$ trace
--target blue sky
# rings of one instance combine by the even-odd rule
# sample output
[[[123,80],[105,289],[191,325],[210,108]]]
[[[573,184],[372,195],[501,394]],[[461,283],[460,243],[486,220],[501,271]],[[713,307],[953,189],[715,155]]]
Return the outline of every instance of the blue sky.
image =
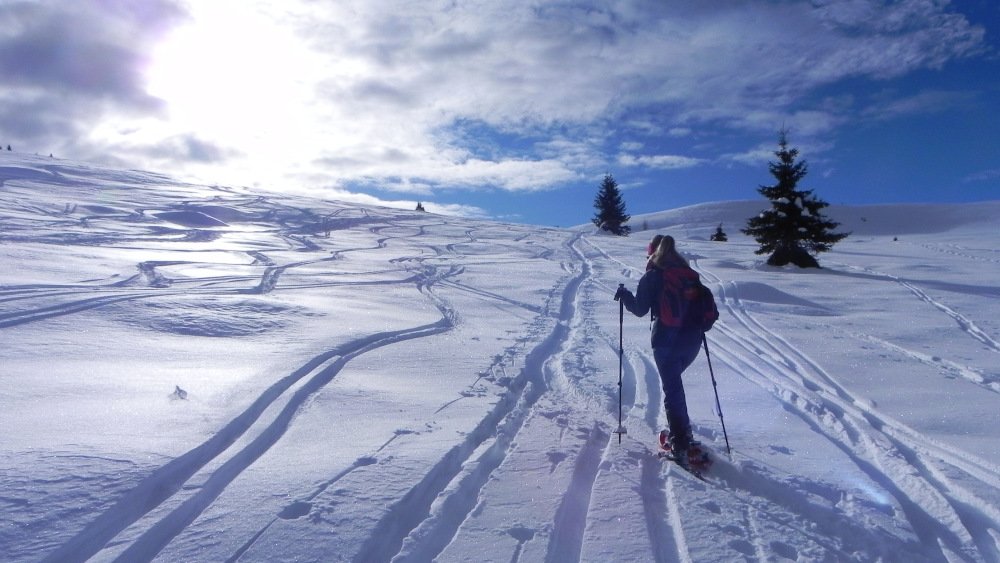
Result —
[[[623,189],[628,212],[640,214],[708,201],[758,198],[756,187],[771,180],[766,170],[782,126],[811,168],[803,184],[832,204],[1000,200],[1000,3],[990,0],[792,0],[691,2],[655,0],[531,2],[524,1],[264,0],[183,2],[167,0],[47,2],[9,0],[0,4],[0,143],[21,151],[159,171],[206,182],[409,207],[421,200],[429,211],[560,226],[588,223],[601,177],[610,171]]]

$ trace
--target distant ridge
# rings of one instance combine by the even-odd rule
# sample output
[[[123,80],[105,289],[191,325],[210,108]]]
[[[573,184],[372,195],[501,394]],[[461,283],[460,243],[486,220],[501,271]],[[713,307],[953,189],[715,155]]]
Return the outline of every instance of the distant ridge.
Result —
[[[1000,200],[965,203],[913,203],[854,205],[832,205],[825,210],[827,216],[841,224],[840,230],[863,236],[894,236],[912,234],[932,234],[955,230],[1000,230]],[[186,185],[186,182],[155,172],[96,165],[57,158],[2,151],[0,155],[0,192],[8,185],[34,184],[38,185],[72,187],[77,195],[83,189],[95,189],[100,183],[155,186],[165,194],[173,187]],[[707,240],[720,223],[730,237],[743,235],[739,232],[749,218],[767,207],[769,202],[759,199],[711,202],[651,213],[633,215],[629,223],[636,234],[646,231],[672,231],[683,238]],[[243,221],[249,219],[239,212],[217,206],[201,205],[161,218],[189,226],[209,227],[226,225],[226,221]],[[115,213],[117,209],[105,206],[90,209],[95,213]],[[243,188],[226,188],[215,186],[216,190],[244,193],[254,192]],[[593,231],[595,226],[590,222],[571,228],[575,230]],[[349,202],[343,203],[351,207],[380,207]],[[258,194],[270,193],[262,190]]]
[[[1000,200],[994,201],[966,203],[910,203],[867,205],[832,205],[825,210],[828,218],[841,223],[840,229],[857,235],[872,236],[893,236],[919,233],[930,234],[968,227],[981,228],[993,224],[1000,228]],[[739,234],[747,219],[766,208],[768,204],[765,200],[742,200],[738,201],[711,202],[654,213],[633,215],[629,223],[635,233],[658,230],[674,230],[686,238],[707,239],[720,223],[730,236]],[[593,228],[585,225],[580,228]]]

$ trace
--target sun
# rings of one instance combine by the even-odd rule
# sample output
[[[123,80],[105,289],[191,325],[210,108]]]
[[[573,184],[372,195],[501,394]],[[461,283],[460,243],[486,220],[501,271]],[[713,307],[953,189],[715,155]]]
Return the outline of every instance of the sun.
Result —
[[[155,48],[146,75],[146,89],[149,94],[165,102],[169,121],[180,129],[197,131],[206,136],[261,140],[298,127],[297,109],[308,103],[312,86],[317,80],[316,69],[321,67],[314,53],[286,27],[254,9],[251,2],[200,2],[193,6],[191,22],[175,30]]]

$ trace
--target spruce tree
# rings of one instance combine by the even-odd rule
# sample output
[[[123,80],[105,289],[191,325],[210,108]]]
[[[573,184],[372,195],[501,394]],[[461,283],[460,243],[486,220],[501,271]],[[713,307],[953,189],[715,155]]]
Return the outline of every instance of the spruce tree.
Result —
[[[596,226],[613,234],[621,236],[628,236],[632,229],[625,224],[630,218],[625,209],[625,204],[616,182],[609,172],[604,178],[594,201],[594,206],[597,212],[592,221]]]
[[[723,242],[727,242],[728,238],[725,232],[724,232],[722,224],[720,223],[715,233],[710,236],[711,241]]]
[[[779,149],[774,153],[779,161],[769,163],[769,170],[778,182],[774,186],[760,186],[757,191],[771,202],[771,208],[748,220],[747,227],[742,232],[755,238],[760,245],[755,254],[772,254],[767,261],[768,265],[781,266],[792,263],[800,267],[820,267],[813,255],[830,250],[832,245],[846,237],[849,233],[834,233],[839,223],[828,220],[820,211],[829,205],[813,195],[812,190],[801,190],[796,186],[808,172],[807,162],[803,161],[796,162],[799,150],[788,147],[787,131],[783,129],[779,134]]]

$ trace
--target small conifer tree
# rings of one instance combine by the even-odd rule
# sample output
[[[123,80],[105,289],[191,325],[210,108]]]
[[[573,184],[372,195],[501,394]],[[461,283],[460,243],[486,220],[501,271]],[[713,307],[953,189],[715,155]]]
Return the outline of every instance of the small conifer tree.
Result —
[[[722,223],[720,223],[717,228],[716,232],[711,235],[710,238],[711,241],[724,242],[728,241],[728,238],[722,227]]]
[[[597,211],[592,221],[596,226],[613,234],[621,236],[628,236],[631,231],[631,227],[625,224],[630,218],[625,209],[625,204],[617,183],[609,172],[604,178],[594,201],[594,206]]]
[[[797,161],[798,149],[788,148],[787,131],[783,129],[779,133],[779,149],[774,153],[779,161],[769,163],[770,173],[778,180],[774,186],[760,186],[757,191],[771,202],[771,208],[748,220],[746,228],[741,231],[754,238],[761,245],[756,254],[772,253],[767,262],[769,265],[780,266],[792,263],[800,267],[820,267],[813,255],[830,250],[832,245],[846,237],[849,233],[834,233],[839,223],[828,220],[820,211],[829,205],[813,195],[812,190],[800,190],[797,185],[807,173],[807,162]]]

